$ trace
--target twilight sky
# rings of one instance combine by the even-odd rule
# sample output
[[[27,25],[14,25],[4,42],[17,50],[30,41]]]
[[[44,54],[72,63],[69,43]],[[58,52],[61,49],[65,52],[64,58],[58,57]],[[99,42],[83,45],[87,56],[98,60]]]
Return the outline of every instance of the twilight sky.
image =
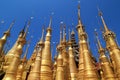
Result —
[[[31,18],[31,24],[29,29],[29,33],[27,37],[27,40],[30,39],[30,36],[33,36],[32,42],[31,42],[28,55],[28,59],[30,57],[33,51],[34,47],[36,43],[40,38],[41,36],[42,26],[45,25],[45,27],[48,27],[48,25],[51,14],[53,18],[52,28],[53,32],[52,30],[52,55],[55,55],[56,53],[56,49],[55,49],[57,41],[58,43],[59,41],[59,35],[60,23],[62,22],[66,24],[67,30],[68,32],[68,27],[70,27],[70,29],[74,29],[74,30],[76,33],[76,39],[78,39],[78,35],[76,31],[77,19],[77,12],[78,0],[0,0],[0,36],[2,36],[4,31],[7,30],[11,22],[15,19],[16,19],[16,21],[11,31],[11,35],[7,42],[11,46],[7,48],[10,49],[10,47],[12,47],[16,40],[21,29],[24,27],[25,21]],[[94,29],[97,29],[99,36],[100,40],[102,43],[103,47],[105,47],[105,45],[104,41],[102,37],[102,34],[100,30],[100,26],[102,26],[100,18],[98,15],[97,5],[102,10],[105,21],[110,30],[111,30],[116,33],[118,43],[120,43],[120,19],[120,0],[80,0],[81,10],[81,15],[82,23],[84,24],[86,31],[88,34],[88,39],[90,43],[90,47],[93,55],[96,57],[98,57],[97,49],[96,47],[94,33]]]

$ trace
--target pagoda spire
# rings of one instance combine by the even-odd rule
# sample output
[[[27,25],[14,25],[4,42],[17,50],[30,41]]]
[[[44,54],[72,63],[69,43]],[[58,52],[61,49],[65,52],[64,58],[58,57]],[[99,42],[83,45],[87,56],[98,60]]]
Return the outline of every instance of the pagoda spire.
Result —
[[[61,44],[63,48],[62,47],[62,52],[61,52],[63,59],[64,73],[64,79],[67,80],[68,80],[69,76],[69,65],[68,58],[69,56],[66,49],[67,47],[66,34],[66,26],[67,25],[63,24],[63,37],[62,44]]]
[[[69,47],[68,51],[69,53],[69,64],[70,72],[70,76],[71,80],[76,80],[77,78],[77,69],[74,57],[73,51],[72,44],[70,36],[70,28],[69,30],[69,43],[68,41]]]
[[[27,24],[26,22],[24,27],[20,32],[18,38],[13,46],[8,52],[5,57],[5,63],[6,61],[5,67],[5,71],[7,69],[9,65],[12,61],[14,56],[16,53],[17,46],[18,46],[20,41],[22,43],[26,43],[26,39],[24,38],[27,36],[25,36],[27,32],[27,27],[25,32],[25,26],[26,28]],[[22,41],[23,41],[24,42],[22,42]]]
[[[26,26],[25,32],[24,33],[23,38],[25,38],[28,32],[28,28],[29,28],[31,22],[29,20]]]
[[[102,15],[102,11],[100,11],[99,7],[98,9],[99,15],[101,18],[104,28],[105,32],[109,31],[109,30],[106,24]]]
[[[44,40],[43,42],[44,36],[44,29],[43,27],[42,34],[41,38],[36,47],[37,55],[35,60],[34,65],[31,71],[30,72],[29,77],[28,75],[28,80],[41,80],[40,77],[40,67],[41,69],[40,65],[41,67],[41,62],[42,52],[44,45]]]
[[[24,38],[23,38],[19,40],[18,43],[18,44],[14,50],[16,50],[12,53],[14,53],[13,60],[12,58],[11,63],[8,67],[10,68],[8,68],[4,77],[3,80],[9,80],[7,79],[12,80],[16,80],[16,77],[17,69],[19,65],[20,61],[20,57],[22,53],[22,49],[25,43],[26,43],[26,39]]]
[[[103,49],[101,43],[100,45],[100,41],[99,41],[97,32],[95,30],[96,39],[99,51],[100,50],[102,50]]]
[[[10,31],[13,26],[15,22],[15,19],[10,25],[7,31],[3,33],[5,34],[3,36],[0,40],[0,56],[2,56],[2,54],[3,48],[7,40],[7,38],[10,34]]]
[[[80,54],[79,61],[79,67],[78,71],[79,69],[78,75],[78,79],[81,80],[90,80],[88,79],[94,80],[98,80],[98,76],[95,70],[95,65],[93,63],[92,55],[90,49],[89,48],[89,44],[87,38],[87,34],[84,29],[83,27],[84,26],[79,23],[78,24],[77,29],[78,30],[79,40],[79,47],[80,45],[79,50]],[[80,10],[78,6],[78,12]],[[79,15],[78,16],[79,18]]]
[[[40,78],[44,80],[52,80],[52,68],[51,70],[52,64],[51,52],[51,48],[49,47],[51,47],[50,42],[51,44],[51,33],[52,29],[51,31],[52,22],[52,18],[50,18],[50,22],[48,28],[47,27],[47,32],[45,40],[45,41],[44,45],[45,43],[42,53],[41,67],[41,71],[40,74],[41,72],[40,76],[42,76]]]
[[[98,51],[100,55],[99,59],[100,59],[101,68],[103,72],[103,75],[101,75],[103,79],[108,80],[116,80],[117,79],[114,74],[113,70],[105,54],[105,51],[102,47],[98,38],[97,32],[95,32],[96,34],[96,38],[98,47]]]
[[[105,31],[103,34],[103,37],[106,43],[106,47],[110,54],[110,57],[113,67],[115,73],[116,71],[115,76],[117,76],[119,80],[120,78],[120,50],[118,45],[115,39],[116,37],[115,38],[115,33],[109,30],[108,29],[106,25],[105,24],[106,23],[102,23],[104,24]],[[101,15],[101,17],[102,17],[102,16]]]

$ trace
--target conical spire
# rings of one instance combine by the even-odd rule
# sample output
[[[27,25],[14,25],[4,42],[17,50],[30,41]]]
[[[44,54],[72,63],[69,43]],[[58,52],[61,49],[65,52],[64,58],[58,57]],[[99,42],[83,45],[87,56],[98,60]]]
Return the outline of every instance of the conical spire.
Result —
[[[109,30],[106,24],[102,15],[102,13],[98,7],[99,16],[101,17],[101,18],[104,28],[105,32],[108,31],[109,31]]]
[[[26,26],[27,25],[27,21],[26,21],[23,28],[19,33],[19,37],[22,37],[24,35]],[[18,37],[18,39],[19,39],[19,38]]]
[[[23,38],[25,38],[27,34],[28,30],[29,27],[31,22],[29,21],[31,20],[29,20],[26,26],[25,33],[24,32]]]
[[[112,68],[111,67],[111,66],[105,54],[105,51],[102,47],[98,38],[97,32],[95,32],[97,42],[98,46],[98,51],[100,55],[99,60],[100,58],[101,68],[102,70],[104,75],[103,76],[101,75],[102,78],[105,78],[105,80],[115,80],[116,79]]]
[[[40,67],[41,69],[40,65],[41,67],[41,62],[42,52],[44,45],[44,40],[43,42],[44,36],[44,29],[43,27],[42,34],[40,41],[38,42],[36,47],[37,55],[35,60],[34,65],[31,71],[30,72],[28,79],[29,80],[40,80]]]
[[[24,28],[20,31],[19,36],[12,48],[8,51],[8,53],[6,54],[6,56],[5,56],[5,62],[7,63],[5,64],[5,69],[7,69],[9,65],[12,61],[15,54],[16,54],[16,49],[17,49],[18,45],[20,42],[22,43],[22,47],[25,43],[26,41],[25,38],[23,38],[23,36],[25,32],[25,25]],[[21,43],[20,46],[21,46]],[[26,24],[25,24],[26,25]]]
[[[78,6],[78,25],[77,26],[78,34],[82,32],[84,32],[84,27],[81,20],[80,15],[80,3]]]
[[[95,68],[95,64],[94,66],[93,61],[91,53],[89,46],[89,44],[87,38],[87,34],[84,29],[82,24],[81,23],[80,21],[77,27],[79,38],[79,47],[80,45],[79,49],[80,53],[79,58],[80,56],[79,61],[79,68],[78,79],[85,80],[90,80],[88,79],[97,80],[98,78],[98,76],[95,70],[96,69],[92,69]],[[78,6],[78,12],[80,10]]]
[[[77,78],[77,67],[76,66],[74,57],[73,52],[72,44],[70,36],[70,28],[69,30],[69,43],[68,41],[69,45],[69,50],[68,48],[69,56],[69,64],[70,72],[70,76],[71,80],[76,80]]]
[[[46,33],[45,43],[42,53],[41,67],[41,76],[40,74],[41,78],[41,79],[46,80],[52,80],[52,68],[51,70],[52,65],[51,52],[51,44],[50,46],[51,42],[51,27],[52,19],[50,19],[50,23],[47,29],[47,35]],[[48,75],[49,73],[49,77]]]
[[[98,49],[102,49],[102,47],[98,38],[98,35],[96,31],[95,30],[96,39],[98,47]]]
[[[13,26],[15,22],[14,20],[10,25],[9,29],[5,32],[4,33],[3,37],[0,39],[0,56],[3,54],[1,54],[3,50],[3,48],[7,40],[7,38],[10,34],[10,31]]]

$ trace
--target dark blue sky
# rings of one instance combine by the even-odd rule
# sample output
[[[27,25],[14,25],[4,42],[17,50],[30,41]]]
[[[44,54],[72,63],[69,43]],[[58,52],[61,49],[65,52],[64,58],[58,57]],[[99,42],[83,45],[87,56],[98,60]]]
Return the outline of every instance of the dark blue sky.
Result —
[[[53,44],[53,42],[58,42],[59,40],[59,36],[60,22],[62,22],[66,24],[68,29],[69,26],[70,28],[75,30],[76,31],[75,27],[76,27],[78,21],[77,20],[77,11],[78,1],[76,0],[0,0],[0,36],[2,36],[2,34],[6,29],[7,31],[8,27],[14,18],[16,21],[14,26],[12,29],[11,33],[11,37],[9,38],[10,46],[12,46],[15,42],[21,29],[22,29],[25,23],[25,21],[29,19],[30,18],[32,18],[31,23],[29,30],[29,35],[28,33],[27,39],[29,39],[32,34],[33,38],[32,41],[30,45],[28,58],[30,57],[33,51],[34,47],[36,43],[39,39],[41,37],[42,25],[48,26],[49,20],[52,13],[53,20],[52,29],[53,27],[52,35],[52,39],[53,51],[52,55],[54,55],[56,53],[55,48],[56,44]],[[98,55],[96,47],[94,33],[94,29],[98,29],[97,30],[99,33],[100,40],[102,41],[102,45],[105,47],[104,41],[102,37],[102,35],[100,29],[101,21],[99,16],[97,21],[96,15],[97,17],[98,15],[97,6],[99,6],[103,13],[103,16],[107,25],[108,25],[109,29],[115,32],[117,36],[118,43],[120,43],[120,33],[119,35],[120,29],[120,0],[82,0],[80,1],[81,9],[81,17],[82,21],[85,26],[86,32],[88,33],[90,44],[91,50],[95,57],[98,57]],[[77,31],[76,33],[76,38],[78,38]],[[98,20],[100,21],[100,25],[98,24]]]

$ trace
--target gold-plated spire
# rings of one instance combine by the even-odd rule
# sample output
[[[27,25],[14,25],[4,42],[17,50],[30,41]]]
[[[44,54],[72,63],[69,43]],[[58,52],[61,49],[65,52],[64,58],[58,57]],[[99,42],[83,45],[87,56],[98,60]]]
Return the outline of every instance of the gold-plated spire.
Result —
[[[70,76],[71,80],[77,80],[77,67],[76,66],[74,57],[73,52],[72,43],[70,37],[70,28],[69,30],[69,43],[68,41],[69,47],[68,51],[69,53],[69,64],[70,72]]]
[[[94,68],[95,68],[95,65],[93,63],[91,51],[89,49],[89,45],[87,41],[87,35],[84,29],[83,28],[82,24],[80,23],[79,22],[77,28],[78,32],[79,38],[79,43],[80,49],[79,47],[80,54],[79,65],[78,80],[90,80],[88,79],[93,80],[98,80],[98,77],[96,72]],[[80,10],[78,7],[78,12]],[[79,18],[79,15],[78,16]]]
[[[84,27],[81,20],[80,15],[80,3],[78,6],[78,21],[77,30],[80,35],[80,32],[84,32]],[[80,38],[80,37],[79,36],[79,38]]]
[[[51,52],[51,48],[49,47],[51,47],[50,43],[51,39],[51,27],[52,19],[50,19],[50,21],[49,25],[47,29],[46,40],[45,38],[45,43],[42,53],[41,67],[41,72],[40,76],[41,80],[52,80],[52,68],[51,70],[52,65]]]
[[[104,28],[105,31],[109,31],[109,30],[106,24],[102,15],[102,13],[98,7],[99,15],[101,18]]]
[[[40,68],[41,64],[41,60],[42,54],[42,50],[44,46],[44,41],[43,43],[44,36],[43,38],[44,34],[44,29],[43,29],[41,38],[36,47],[37,55],[35,60],[34,65],[31,71],[30,72],[29,77],[28,75],[28,80],[41,80],[40,77],[40,70],[41,66]]]
[[[3,48],[7,40],[7,38],[10,34],[10,31],[13,26],[15,22],[15,19],[10,25],[7,31],[3,33],[5,34],[3,36],[0,40],[0,56],[1,58],[1,54],[3,50]]]
[[[64,23],[63,28],[63,38],[61,46],[63,47],[63,48],[61,52],[63,59],[64,73],[64,79],[67,80],[69,79],[69,65],[68,58],[69,56],[66,49],[67,47],[66,33],[66,25]]]
[[[23,37],[24,39],[26,37],[28,30],[29,27],[31,22],[29,20],[28,23],[26,26],[26,27]]]
[[[116,80],[113,70],[106,56],[105,55],[105,51],[102,47],[98,38],[97,32],[95,32],[96,34],[96,38],[98,46],[98,51],[100,55],[100,59],[99,57],[100,60],[101,68],[103,72],[104,75],[102,77],[106,80]]]
[[[5,62],[6,63],[4,67],[4,70],[6,70],[11,62],[12,62],[13,58],[16,53],[16,49],[19,44],[19,42],[23,41],[24,44],[26,41],[25,41],[25,38],[26,36],[23,37],[24,34],[26,35],[25,33],[25,25],[21,32],[21,30],[17,40],[16,41],[12,48],[8,51],[8,53],[5,55]],[[25,24],[26,25],[26,24]]]
[[[96,31],[95,32],[96,37],[98,48],[100,50],[102,50],[103,49],[98,38],[98,35]]]
[[[104,39],[106,42],[106,47],[110,54],[110,59],[112,63],[114,71],[116,72],[115,75],[116,76],[118,77],[118,80],[120,79],[120,50],[118,45],[115,39],[115,34],[111,31],[110,31],[106,25],[102,16],[103,15],[100,15],[105,29],[105,32],[103,34]]]
[[[18,40],[18,45],[17,45],[15,50],[14,53],[15,53],[11,63],[9,66],[9,68],[8,68],[4,77],[3,80],[16,80],[16,75],[18,66],[20,62],[20,57],[22,53],[22,49],[25,43],[26,43],[25,38],[23,40],[22,38],[19,42]]]

